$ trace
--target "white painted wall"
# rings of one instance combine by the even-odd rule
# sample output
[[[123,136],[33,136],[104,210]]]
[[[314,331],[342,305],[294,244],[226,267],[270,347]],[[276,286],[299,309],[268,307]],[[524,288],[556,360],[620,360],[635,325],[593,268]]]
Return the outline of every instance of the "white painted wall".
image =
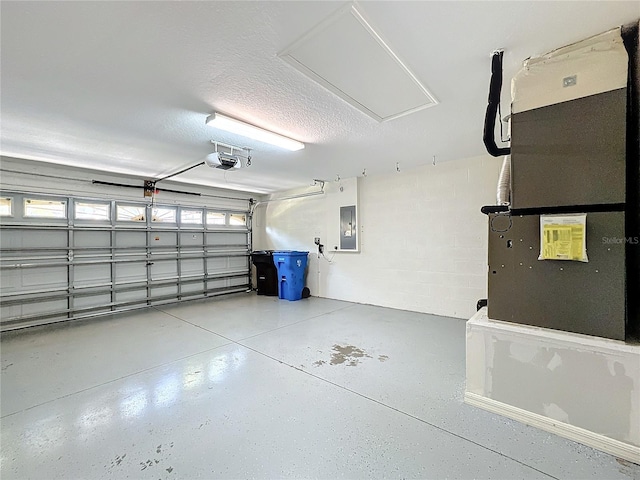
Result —
[[[487,232],[487,219],[479,210],[482,205],[495,203],[495,194],[501,159],[486,155],[377,176],[358,178],[360,253],[339,252],[334,254],[327,238],[339,190],[339,182],[329,182],[325,189],[326,195],[279,201],[257,206],[254,217],[254,248],[307,250],[311,252],[307,281],[311,295],[468,319],[475,311],[476,300],[486,298]],[[313,237],[321,237],[332,264],[317,256]],[[305,191],[318,191],[318,186],[302,190],[283,192],[273,197],[288,196]]]

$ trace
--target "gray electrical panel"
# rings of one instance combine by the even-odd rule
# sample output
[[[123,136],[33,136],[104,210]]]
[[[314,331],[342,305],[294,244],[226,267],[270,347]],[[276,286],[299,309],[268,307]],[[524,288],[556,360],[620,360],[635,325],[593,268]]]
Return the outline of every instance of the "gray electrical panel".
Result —
[[[625,217],[623,212],[595,212],[587,214],[587,248],[588,262],[549,260],[538,260],[540,249],[540,215],[512,215],[490,214],[489,219],[489,233],[488,312],[489,318],[621,340],[625,339]]]
[[[350,206],[346,206],[340,207],[340,250],[357,250],[357,235],[356,212],[355,204]]]

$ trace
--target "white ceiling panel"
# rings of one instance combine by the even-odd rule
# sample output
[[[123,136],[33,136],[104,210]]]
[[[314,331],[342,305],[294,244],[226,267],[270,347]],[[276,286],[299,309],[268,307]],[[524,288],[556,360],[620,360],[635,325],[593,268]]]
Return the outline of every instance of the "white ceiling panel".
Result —
[[[299,70],[366,114],[379,121],[390,120],[435,105],[437,102],[424,85],[395,54],[391,48],[366,20],[354,5],[347,5],[321,23],[280,54],[282,58]]]

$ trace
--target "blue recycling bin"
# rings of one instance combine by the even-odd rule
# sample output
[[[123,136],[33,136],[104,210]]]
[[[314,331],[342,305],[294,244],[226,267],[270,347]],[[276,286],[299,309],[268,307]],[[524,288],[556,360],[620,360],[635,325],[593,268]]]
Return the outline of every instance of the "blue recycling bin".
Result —
[[[280,299],[286,299],[290,301],[300,300],[302,297],[302,291],[304,287],[304,280],[308,259],[308,252],[298,251],[273,251],[273,260],[278,272],[278,295]]]

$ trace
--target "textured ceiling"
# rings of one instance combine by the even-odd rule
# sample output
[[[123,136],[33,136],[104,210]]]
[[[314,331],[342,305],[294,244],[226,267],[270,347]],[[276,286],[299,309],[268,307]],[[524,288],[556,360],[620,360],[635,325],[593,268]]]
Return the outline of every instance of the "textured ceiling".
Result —
[[[174,178],[179,181],[259,192],[269,192],[313,183],[312,179],[342,178],[395,171],[397,161],[403,171],[425,163],[448,161],[483,153],[482,126],[488,91],[491,50],[505,47],[505,80],[511,77],[526,58],[640,18],[640,2],[359,2],[359,9],[400,58],[439,100],[440,105],[380,124],[289,66],[277,54],[346,3],[340,2],[1,2],[1,151],[3,155],[156,178],[200,162],[211,150],[210,139],[254,148],[252,167],[228,173],[202,166]],[[306,142],[304,151],[287,152],[221,132],[205,125],[205,117],[214,109]],[[508,82],[502,97],[508,110]]]

